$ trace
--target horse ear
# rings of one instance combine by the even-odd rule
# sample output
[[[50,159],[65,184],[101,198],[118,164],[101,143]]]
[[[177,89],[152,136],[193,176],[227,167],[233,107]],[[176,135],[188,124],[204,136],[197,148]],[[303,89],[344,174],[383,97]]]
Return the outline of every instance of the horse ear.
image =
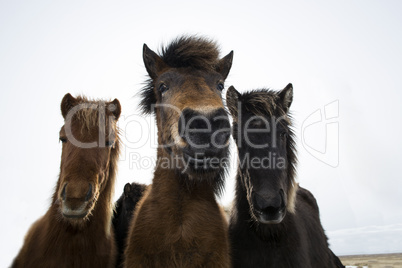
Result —
[[[63,98],[61,104],[61,112],[64,119],[66,119],[66,117],[69,111],[77,104],[77,100],[69,93],[67,93]]]
[[[285,88],[278,93],[280,99],[282,104],[282,106],[285,112],[288,113],[289,109],[293,99],[293,87],[291,83],[289,83]]]
[[[108,105],[108,109],[114,116],[116,121],[120,117],[121,111],[121,107],[120,103],[118,99],[114,99],[111,103],[110,101]]]
[[[238,105],[241,100],[241,94],[232,86],[230,86],[227,91],[226,96],[226,102],[230,113],[235,121],[237,121],[238,117]]]
[[[149,75],[152,79],[156,79],[156,78],[167,66],[160,57],[145,44],[144,43],[143,50],[143,60],[147,71]]]
[[[230,52],[230,53],[221,59],[218,63],[216,67],[216,71],[221,74],[224,79],[226,79],[228,75],[232,65],[233,57],[233,51]]]
[[[131,192],[131,185],[132,184],[128,183],[124,186],[124,194],[127,198],[128,197],[130,192]]]

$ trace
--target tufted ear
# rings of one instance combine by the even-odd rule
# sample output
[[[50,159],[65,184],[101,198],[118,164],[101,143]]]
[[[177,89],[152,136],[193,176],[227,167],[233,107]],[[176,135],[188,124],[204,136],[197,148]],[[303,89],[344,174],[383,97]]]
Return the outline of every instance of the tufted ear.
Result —
[[[216,67],[216,71],[221,74],[224,79],[226,79],[228,75],[232,65],[233,57],[233,51],[231,51],[231,52],[220,60]]]
[[[108,110],[114,115],[116,122],[120,116],[121,112],[121,107],[120,103],[118,99],[114,99],[111,103],[110,101],[108,105]]]
[[[165,69],[168,67],[163,61],[155,52],[148,48],[148,47],[145,43],[143,46],[143,59],[145,67],[149,75],[152,79],[156,79],[159,74]]]
[[[241,94],[232,86],[230,86],[227,91],[226,96],[226,101],[229,111],[232,116],[234,121],[237,121],[238,117],[238,106],[240,101],[241,103]]]
[[[278,93],[283,109],[286,113],[288,113],[293,99],[293,87],[291,83],[289,83],[285,88]]]
[[[77,100],[69,93],[67,93],[63,98],[61,104],[61,112],[64,119],[66,119],[66,117],[69,111],[77,104]]]

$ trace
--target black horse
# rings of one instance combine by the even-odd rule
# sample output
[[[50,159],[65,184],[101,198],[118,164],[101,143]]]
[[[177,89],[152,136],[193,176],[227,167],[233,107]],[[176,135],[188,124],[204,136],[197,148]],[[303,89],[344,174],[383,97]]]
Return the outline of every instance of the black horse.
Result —
[[[146,185],[133,182],[134,183],[127,183],[124,187],[124,192],[116,202],[115,207],[113,218],[113,224],[115,235],[116,242],[118,249],[117,263],[116,267],[122,267],[123,258],[127,235],[131,220],[133,216],[135,207],[136,205],[143,195],[147,187]]]
[[[309,191],[298,186],[295,180],[296,151],[289,108],[293,98],[293,88],[290,83],[283,90],[276,92],[265,89],[251,91],[243,94],[236,91],[234,87],[229,88],[227,94],[227,104],[233,119],[233,136],[238,147],[239,159],[239,165],[236,184],[236,194],[229,227],[229,235],[232,247],[233,267],[327,267],[343,267],[338,259],[329,248],[326,236],[320,221],[318,205],[314,197]],[[337,266],[337,260],[341,266]]]

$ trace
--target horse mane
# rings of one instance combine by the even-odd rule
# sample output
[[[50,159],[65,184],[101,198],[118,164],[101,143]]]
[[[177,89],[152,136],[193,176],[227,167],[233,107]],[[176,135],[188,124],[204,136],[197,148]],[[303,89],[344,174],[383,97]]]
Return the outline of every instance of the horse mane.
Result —
[[[114,193],[115,179],[117,174],[119,155],[120,155],[120,151],[121,141],[119,133],[120,132],[119,130],[116,134],[115,142],[114,146],[111,150],[109,166],[108,172],[109,178],[113,183],[112,187],[111,192]],[[114,209],[114,205],[111,198],[110,202],[112,211]]]
[[[277,101],[280,97],[274,91],[267,89],[258,89],[249,91],[243,93],[241,99],[243,107],[246,111],[256,115],[261,116],[269,114],[271,116],[277,115],[281,116],[285,114],[280,105],[277,105]]]
[[[160,55],[163,61],[169,66],[173,68],[184,68],[189,67],[202,70],[214,70],[215,65],[219,62],[219,49],[216,42],[206,38],[194,36],[183,36],[173,40],[167,47],[162,47]]]
[[[214,71],[217,64],[218,64],[220,55],[219,47],[215,41],[203,37],[195,36],[182,36],[175,39],[169,44],[161,47],[159,55],[166,65],[172,68],[191,68],[206,71]],[[157,102],[154,90],[154,82],[151,78],[147,79],[143,88],[140,93],[142,98],[140,105],[143,114],[150,114],[152,111],[151,106]]]
[[[108,111],[106,105],[109,100],[91,99],[83,95],[76,96],[76,105],[81,105],[78,110],[74,113],[74,117],[78,120],[83,123],[82,126],[82,130],[88,130],[91,128],[99,126],[99,113],[100,109],[106,109],[106,113]]]
[[[241,102],[241,108],[249,113],[261,116],[268,115],[277,117],[284,117],[286,119],[288,131],[288,135],[286,147],[288,160],[287,171],[288,179],[291,184],[291,190],[289,193],[289,206],[288,210],[291,212],[295,212],[295,207],[296,193],[299,185],[296,182],[296,176],[297,154],[295,139],[295,134],[293,128],[293,119],[290,112],[286,113],[282,107],[278,102],[279,98],[278,92],[267,89],[256,89],[258,90],[253,90],[242,93],[240,99],[235,99],[229,98],[227,103],[229,107],[237,107],[238,103],[236,102]],[[237,137],[238,133],[238,126],[236,122],[233,123],[233,137]],[[242,177],[247,175],[242,171]]]

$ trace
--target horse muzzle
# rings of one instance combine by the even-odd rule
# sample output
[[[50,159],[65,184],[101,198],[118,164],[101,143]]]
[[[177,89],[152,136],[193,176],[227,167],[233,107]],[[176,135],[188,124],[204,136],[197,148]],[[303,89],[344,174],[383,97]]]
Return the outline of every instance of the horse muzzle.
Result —
[[[64,217],[68,219],[82,219],[86,217],[90,212],[93,201],[93,187],[91,183],[88,184],[88,187],[80,187],[74,186],[70,183],[66,183],[64,186],[60,196],[61,205],[60,206],[61,212]]]
[[[201,112],[186,108],[182,113],[179,120],[178,129],[181,139],[185,142],[186,146],[181,149],[184,161],[185,161],[187,166],[197,171],[209,171],[221,168],[221,159],[227,157],[230,134],[231,134],[229,119],[225,110],[221,108],[213,111],[206,114]]]
[[[252,212],[255,219],[259,222],[263,224],[277,224],[281,222],[284,218],[286,214],[286,203],[283,190],[280,190],[278,194],[274,195],[264,196],[255,192],[252,192]]]

